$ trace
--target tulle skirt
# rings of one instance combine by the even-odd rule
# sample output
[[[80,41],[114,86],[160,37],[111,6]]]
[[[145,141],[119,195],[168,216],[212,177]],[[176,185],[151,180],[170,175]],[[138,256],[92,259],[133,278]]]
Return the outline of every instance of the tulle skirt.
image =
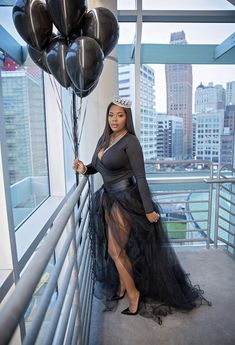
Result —
[[[111,299],[117,293],[120,285],[119,275],[115,264],[110,255],[114,252],[126,273],[132,277],[137,288],[140,292],[144,302],[139,314],[143,316],[152,318],[160,324],[162,323],[162,317],[170,313],[175,309],[185,311],[191,310],[195,307],[201,305],[203,301],[210,305],[211,303],[206,300],[199,286],[193,286],[187,273],[183,270],[174,250],[169,241],[165,227],[161,219],[156,223],[150,223],[146,217],[138,188],[133,178],[123,180],[115,184],[102,186],[98,191],[93,194],[92,201],[90,235],[93,255],[95,286],[94,290],[95,296],[103,300],[107,310],[113,310],[117,302]],[[153,203],[156,212],[161,213],[157,203]],[[112,245],[110,250],[110,242]]]

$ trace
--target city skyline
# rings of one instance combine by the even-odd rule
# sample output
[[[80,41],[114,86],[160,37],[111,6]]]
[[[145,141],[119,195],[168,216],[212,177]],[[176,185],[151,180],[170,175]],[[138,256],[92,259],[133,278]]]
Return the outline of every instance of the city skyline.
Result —
[[[150,43],[168,44],[170,40],[170,33],[184,30],[187,40],[189,44],[221,44],[234,30],[234,24],[216,23],[143,23],[142,38],[142,43]],[[200,83],[207,85],[210,81],[215,84],[221,84],[226,89],[226,83],[235,80],[235,65],[192,65],[193,77],[193,103],[194,105],[195,90]],[[160,113],[166,113],[166,92],[165,69],[165,64],[159,65],[149,64],[155,71],[155,78],[156,111]],[[192,1],[182,0],[176,4],[177,9],[189,9],[193,10],[198,9],[211,10],[222,9],[226,10],[233,9],[233,5],[224,0],[212,0],[205,2],[204,0]],[[16,30],[11,19],[12,7],[5,8],[1,8],[0,17],[1,24],[20,44],[25,45],[25,43]],[[129,44],[133,43],[136,25],[133,23],[119,23],[120,31],[118,44]],[[143,1],[143,9],[165,9],[170,6],[173,10],[175,1],[158,1],[157,5],[153,0]],[[122,9],[134,9],[134,1],[126,1],[118,0],[118,6]]]

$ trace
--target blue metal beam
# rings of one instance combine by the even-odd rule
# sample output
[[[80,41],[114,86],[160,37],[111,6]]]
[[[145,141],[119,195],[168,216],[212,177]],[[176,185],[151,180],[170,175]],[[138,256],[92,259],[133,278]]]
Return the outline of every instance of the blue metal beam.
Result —
[[[141,44],[141,64],[172,64],[177,63],[188,64],[235,64],[235,47],[231,49],[225,54],[221,57],[215,58],[215,50],[218,45],[184,45],[162,44]],[[118,59],[119,63],[124,64],[128,64],[135,63],[134,57],[131,56],[132,46],[131,44],[127,45],[118,45]]]
[[[235,46],[235,32],[231,35],[221,43],[221,44],[216,47],[215,52],[215,59],[217,59],[219,58],[226,53]],[[235,61],[234,62],[235,64]]]
[[[15,2],[15,0],[0,0],[0,6],[14,6]]]
[[[216,11],[202,10],[144,10],[141,13],[143,22],[169,22],[192,23],[235,23],[235,10],[218,10]],[[136,22],[138,11],[136,10],[118,10],[118,22]]]
[[[22,65],[25,61],[28,53],[27,46],[22,46],[7,32],[1,24],[0,27],[0,50],[11,58],[17,63]]]

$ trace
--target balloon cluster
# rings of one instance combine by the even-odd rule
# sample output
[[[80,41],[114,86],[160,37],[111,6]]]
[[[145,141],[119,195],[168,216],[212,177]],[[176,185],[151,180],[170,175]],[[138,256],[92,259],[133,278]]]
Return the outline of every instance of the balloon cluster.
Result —
[[[67,88],[71,86],[79,97],[85,97],[95,88],[102,72],[104,59],[112,50],[118,41],[119,33],[119,28],[117,20],[113,13],[105,7],[98,7],[87,12],[86,1],[84,0],[17,0],[13,9],[13,20],[16,28],[20,35],[28,44],[29,55],[35,63],[45,71],[52,74],[63,87]],[[57,34],[53,33],[53,23],[58,30]]]

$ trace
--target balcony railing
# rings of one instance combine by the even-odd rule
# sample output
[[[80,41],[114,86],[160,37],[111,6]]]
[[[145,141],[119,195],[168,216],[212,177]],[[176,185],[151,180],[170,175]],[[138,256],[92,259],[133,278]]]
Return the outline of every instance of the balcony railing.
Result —
[[[88,210],[89,192],[87,185],[87,179],[84,178],[48,226],[48,231],[27,266],[23,268],[20,280],[14,288],[14,281],[2,290],[0,287],[0,299],[4,302],[0,312],[0,344],[8,344],[18,326],[19,328],[23,345],[36,344],[74,344],[88,345],[93,290],[92,271],[92,258],[90,253],[89,230],[89,214]],[[172,242],[178,245],[204,244],[209,248],[212,243],[225,246],[231,254],[235,254],[235,169],[229,166],[220,167],[208,161],[159,161],[146,163],[148,181],[153,194],[153,198],[160,204],[162,216]],[[77,205],[79,199],[81,204]]]
[[[20,337],[24,345],[35,344],[79,344],[86,345],[88,341],[91,312],[92,292],[93,287],[90,250],[88,229],[89,225],[89,214],[88,210],[89,190],[85,188],[88,181],[84,178],[56,216],[48,226],[48,231],[27,265],[23,270],[22,276],[15,286],[13,279],[8,287],[0,290],[0,299],[3,303],[0,312],[0,344],[8,344],[18,326],[20,330]],[[80,206],[76,205],[80,198]],[[8,300],[8,294],[12,295]]]
[[[235,169],[228,165],[218,166],[218,164],[203,160],[181,160],[175,161],[169,160],[146,162],[147,177],[154,200],[160,204],[162,216],[167,229],[169,237],[173,243],[184,245],[206,243],[207,249],[213,242],[215,246],[225,244],[230,252],[234,253],[235,213]]]

